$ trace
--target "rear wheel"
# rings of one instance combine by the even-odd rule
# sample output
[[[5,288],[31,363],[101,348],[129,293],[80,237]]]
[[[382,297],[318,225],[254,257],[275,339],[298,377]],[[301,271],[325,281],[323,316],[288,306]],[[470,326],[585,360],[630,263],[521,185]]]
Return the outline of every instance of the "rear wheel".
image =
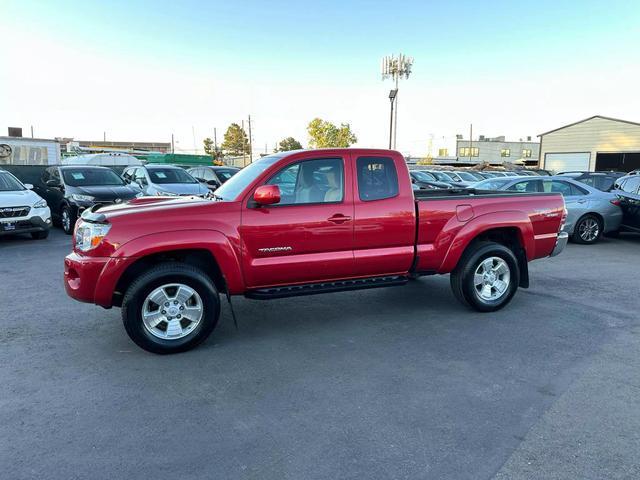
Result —
[[[220,311],[219,296],[215,286],[208,276],[199,269],[189,265],[178,263],[168,263],[152,268],[131,284],[123,298],[122,313],[123,323],[130,338],[139,346],[148,351],[161,354],[176,353],[190,350],[206,339],[214,329],[218,322]]]
[[[602,222],[596,215],[588,214],[580,218],[576,224],[572,238],[575,243],[584,244],[594,244],[601,238],[603,228]]]
[[[494,242],[479,242],[468,248],[460,260],[455,270],[451,273],[450,282],[453,291],[458,300],[476,310],[486,312],[499,310],[509,303],[518,288],[520,277],[517,259],[511,250],[505,246]]]

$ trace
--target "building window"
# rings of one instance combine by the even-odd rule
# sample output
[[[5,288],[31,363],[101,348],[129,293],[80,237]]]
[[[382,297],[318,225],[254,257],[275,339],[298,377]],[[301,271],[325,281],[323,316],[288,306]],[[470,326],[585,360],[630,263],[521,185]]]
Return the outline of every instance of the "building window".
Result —
[[[479,155],[479,148],[477,147],[459,147],[459,156],[462,157],[478,157]]]
[[[440,148],[438,151],[438,156],[441,157],[447,157],[448,155],[448,149],[446,148]]]
[[[510,149],[501,149],[501,157],[510,157]]]
[[[530,149],[523,149],[522,152],[522,158],[531,158],[532,152],[532,150]]]

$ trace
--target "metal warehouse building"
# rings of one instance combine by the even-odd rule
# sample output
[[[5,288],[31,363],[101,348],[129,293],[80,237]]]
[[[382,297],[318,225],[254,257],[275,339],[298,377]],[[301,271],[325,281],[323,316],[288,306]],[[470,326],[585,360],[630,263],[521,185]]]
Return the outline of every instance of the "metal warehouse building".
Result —
[[[628,171],[640,168],[640,123],[633,122],[598,115],[555,129],[539,135],[541,141],[539,163],[541,168],[556,171],[576,170],[595,171],[605,170]]]

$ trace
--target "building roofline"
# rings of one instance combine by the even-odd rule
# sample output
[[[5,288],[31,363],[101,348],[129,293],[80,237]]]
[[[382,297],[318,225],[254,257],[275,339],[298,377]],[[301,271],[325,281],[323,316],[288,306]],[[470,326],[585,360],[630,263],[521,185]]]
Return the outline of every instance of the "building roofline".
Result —
[[[612,121],[625,123],[637,126],[640,126],[640,123],[616,118],[599,115],[595,115],[590,117],[568,124],[546,132],[539,134],[538,137],[541,137],[548,134],[582,123],[593,119],[598,118]]]
[[[41,141],[59,143],[57,140],[53,139],[40,138],[24,137],[1,136],[0,136],[0,141],[24,141],[43,142]]]

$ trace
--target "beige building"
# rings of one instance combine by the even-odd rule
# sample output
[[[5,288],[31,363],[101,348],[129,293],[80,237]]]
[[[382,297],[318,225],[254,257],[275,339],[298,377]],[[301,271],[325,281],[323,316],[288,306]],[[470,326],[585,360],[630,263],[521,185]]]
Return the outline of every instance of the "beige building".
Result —
[[[640,123],[621,120],[597,115],[578,122],[561,127],[539,135],[540,139],[540,149],[539,164],[541,168],[557,172],[569,170],[600,171],[605,170],[628,171],[640,168]]]

